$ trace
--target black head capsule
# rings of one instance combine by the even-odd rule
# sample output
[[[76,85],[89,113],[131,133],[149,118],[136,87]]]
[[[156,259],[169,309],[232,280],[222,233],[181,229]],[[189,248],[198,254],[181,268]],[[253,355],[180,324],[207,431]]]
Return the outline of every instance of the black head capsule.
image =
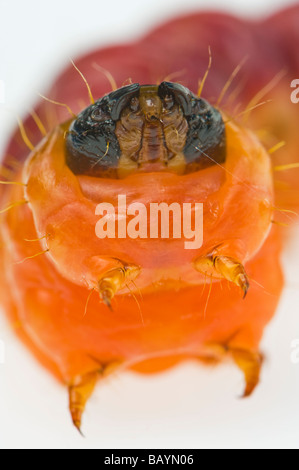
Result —
[[[77,118],[71,125],[66,140],[66,161],[68,166],[75,174],[88,175],[98,177],[117,177],[117,168],[121,153],[119,143],[116,134],[116,122],[120,119],[120,115],[123,109],[127,107],[131,100],[138,97],[140,87],[137,83],[119,89],[105,96],[79,114]]]
[[[225,125],[221,113],[204,99],[198,97],[182,85],[168,82],[163,82],[159,88],[159,92],[162,99],[166,96],[172,95],[181,108],[188,125],[188,130],[185,144],[183,152],[186,160],[186,173],[195,171],[217,164],[225,163],[226,157],[226,138]]]
[[[99,177],[122,178],[137,172],[169,171],[180,174],[190,173],[225,161],[226,153],[225,127],[221,114],[206,101],[199,98],[182,85],[163,81],[159,86],[134,84],[119,89],[105,96],[83,111],[71,125],[66,140],[66,161],[70,169],[76,174]]]

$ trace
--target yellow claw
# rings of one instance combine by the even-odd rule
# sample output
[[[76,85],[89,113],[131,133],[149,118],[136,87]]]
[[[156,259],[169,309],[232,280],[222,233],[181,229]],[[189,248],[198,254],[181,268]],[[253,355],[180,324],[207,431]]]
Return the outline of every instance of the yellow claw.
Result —
[[[123,362],[122,360],[115,360],[108,363],[103,362],[94,357],[89,356],[97,365],[97,369],[86,374],[76,376],[72,381],[68,388],[69,392],[69,408],[73,424],[82,436],[84,436],[81,430],[82,419],[87,402],[93,393],[99,379],[104,378],[114,373],[118,369],[120,368]]]
[[[244,266],[238,261],[233,258],[212,253],[212,254],[205,256],[197,258],[194,263],[195,269],[205,275],[209,275],[217,278],[224,278],[240,287],[243,291],[245,299],[250,285]]]
[[[260,374],[263,362],[263,357],[260,353],[256,352],[248,351],[240,349],[233,349],[231,352],[235,363],[244,374],[246,385],[244,393],[242,398],[246,398],[250,396],[253,392],[258,384],[260,379]]]
[[[138,275],[141,269],[135,265],[124,265],[123,267],[115,268],[108,272],[99,280],[98,285],[98,290],[101,298],[106,305],[112,310],[111,302],[114,297],[118,291],[125,287],[128,282],[134,280]]]
[[[79,376],[74,379],[72,384],[69,387],[69,407],[73,423],[77,430],[83,435],[81,431],[82,417],[88,400],[92,394],[98,380],[100,376],[100,371],[95,371],[97,372],[92,372],[83,376]]]
[[[229,257],[221,256],[216,256],[214,259],[214,265],[216,270],[226,279],[240,287],[244,293],[244,298],[246,297],[249,287],[249,282],[244,266],[239,262]]]
[[[243,372],[246,385],[242,398],[250,397],[259,383],[261,370],[263,363],[263,355],[257,351],[231,347],[229,344],[213,343],[206,344],[208,355],[198,358],[203,361],[212,364],[216,364],[221,362],[228,358],[232,359],[239,369]]]

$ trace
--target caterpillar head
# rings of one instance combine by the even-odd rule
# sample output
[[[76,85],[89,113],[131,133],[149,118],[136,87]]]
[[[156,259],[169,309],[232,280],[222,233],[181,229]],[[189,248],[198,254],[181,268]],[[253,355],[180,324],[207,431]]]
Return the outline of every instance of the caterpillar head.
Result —
[[[225,139],[225,127],[220,112],[203,99],[199,98],[186,88],[179,84],[164,82],[158,86],[133,84],[119,89],[105,96],[83,111],[71,125],[67,136],[66,145],[67,164],[74,173],[100,177],[122,178],[136,172],[168,171],[180,174],[186,174],[225,161],[226,150]]]

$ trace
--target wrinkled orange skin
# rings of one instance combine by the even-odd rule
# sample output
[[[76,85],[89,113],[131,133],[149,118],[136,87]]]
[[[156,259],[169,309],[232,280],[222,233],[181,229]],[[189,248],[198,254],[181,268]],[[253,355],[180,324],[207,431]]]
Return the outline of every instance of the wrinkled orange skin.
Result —
[[[259,370],[259,345],[264,329],[274,314],[283,284],[280,266],[280,234],[272,222],[275,204],[285,208],[298,207],[298,186],[295,172],[280,174],[283,190],[274,192],[270,157],[254,135],[232,121],[227,123],[228,144],[227,159],[224,168],[216,166],[185,176],[164,173],[140,174],[120,180],[75,177],[65,165],[63,151],[65,126],[56,126],[67,119],[65,110],[46,103],[36,108],[41,118],[50,124],[48,136],[41,142],[32,118],[25,122],[28,135],[37,146],[30,156],[17,132],[7,151],[25,164],[13,178],[27,186],[5,186],[1,193],[2,208],[25,197],[28,203],[16,207],[1,216],[1,270],[0,297],[8,316],[22,338],[42,363],[67,385],[74,387],[83,381],[80,398],[83,407],[94,386],[94,379],[88,379],[96,371],[125,367],[144,372],[163,370],[184,359],[199,358],[208,362],[232,357],[245,373],[248,395],[257,383]],[[266,40],[259,24],[247,23],[225,15],[200,14],[176,20],[158,29],[136,44],[97,51],[77,62],[97,98],[108,92],[106,78],[95,73],[91,64],[95,61],[106,67],[116,78],[119,85],[130,76],[139,83],[152,83],[168,74],[186,68],[188,73],[183,82],[194,91],[207,65],[207,45],[211,44],[215,65],[206,84],[205,97],[218,96],[230,74],[247,53],[252,55],[240,75],[248,85],[239,98],[242,105],[271,80],[289,61],[290,73],[272,94],[275,99],[269,108],[264,107],[248,118],[247,126],[259,131],[269,124],[262,138],[267,149],[282,139],[287,140],[287,147],[273,156],[274,165],[298,161],[298,113],[289,100],[289,82],[298,68],[296,57],[291,55],[285,31],[296,39],[299,28],[287,28],[291,18],[299,17],[299,9],[295,7],[279,16],[265,22],[264,28],[270,37]],[[199,251],[183,250],[184,240],[98,240],[95,235],[95,207],[100,202],[116,202],[117,194],[126,194],[129,202],[204,202],[204,245]],[[234,258],[245,266],[251,286],[245,301],[239,288],[213,273],[213,277],[207,279],[193,268],[195,258],[207,255],[217,247],[217,254]],[[141,267],[135,284],[121,290],[113,301],[113,313],[100,299],[97,290],[98,277],[115,266],[115,257]],[[87,94],[76,71],[69,67],[57,81],[50,94],[51,98],[66,102],[77,112],[80,100]],[[80,418],[72,413],[74,422],[79,427]],[[269,66],[263,68],[266,56]],[[276,29],[279,33],[274,47]]]
[[[63,129],[58,128],[33,152],[20,179],[27,184],[25,191],[29,204],[22,205],[6,213],[1,231],[5,247],[3,271],[11,282],[4,286],[3,298],[10,291],[10,309],[13,321],[20,323],[27,338],[66,383],[95,369],[98,364],[120,363],[124,366],[133,366],[146,360],[146,370],[161,369],[163,362],[147,363],[150,358],[179,356],[180,360],[190,357],[216,357],[214,348],[217,344],[233,348],[257,351],[264,327],[274,313],[282,283],[278,260],[278,241],[274,231],[263,246],[271,225],[273,191],[269,157],[252,134],[229,122],[227,126],[228,149],[227,172],[217,166],[184,177],[165,173],[136,175],[123,180],[100,180],[88,177],[75,177],[65,165],[63,151]],[[181,240],[98,240],[95,235],[95,206],[101,201],[113,201],[118,193],[127,195],[129,201],[160,201],[161,196],[170,202],[200,201],[204,203],[204,246],[198,251],[184,250]],[[94,292],[86,308],[89,289],[95,286],[95,282],[107,268],[107,257],[116,257],[141,266],[141,275],[135,280],[144,297],[139,299],[141,312],[134,298],[126,289],[118,294],[111,313]],[[215,246],[219,246],[218,252],[242,260],[253,283],[246,301],[236,286],[228,286],[228,282],[215,280],[209,295],[209,282],[193,268],[192,262],[196,257],[210,252]],[[22,199],[23,187],[13,187],[7,197],[9,201]],[[50,252],[33,259],[25,259],[46,249]],[[27,242],[45,236],[49,238],[36,242]],[[248,221],[244,225],[244,212]],[[101,266],[101,255],[105,257]]]

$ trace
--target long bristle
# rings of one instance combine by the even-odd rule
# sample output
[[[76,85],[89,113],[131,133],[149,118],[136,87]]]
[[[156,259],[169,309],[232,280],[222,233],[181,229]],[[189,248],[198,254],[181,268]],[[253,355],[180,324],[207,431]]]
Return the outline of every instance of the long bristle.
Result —
[[[209,45],[208,49],[209,55],[209,61],[208,66],[203,78],[199,83],[199,87],[197,95],[199,99],[201,97],[203,90],[205,84],[211,68],[212,66],[212,55],[211,48]]]
[[[87,88],[89,97],[90,99],[91,104],[94,104],[95,102],[94,98],[92,94],[90,86],[87,80],[83,74],[71,59],[72,66],[73,65],[76,70],[80,75],[84,82]]]

